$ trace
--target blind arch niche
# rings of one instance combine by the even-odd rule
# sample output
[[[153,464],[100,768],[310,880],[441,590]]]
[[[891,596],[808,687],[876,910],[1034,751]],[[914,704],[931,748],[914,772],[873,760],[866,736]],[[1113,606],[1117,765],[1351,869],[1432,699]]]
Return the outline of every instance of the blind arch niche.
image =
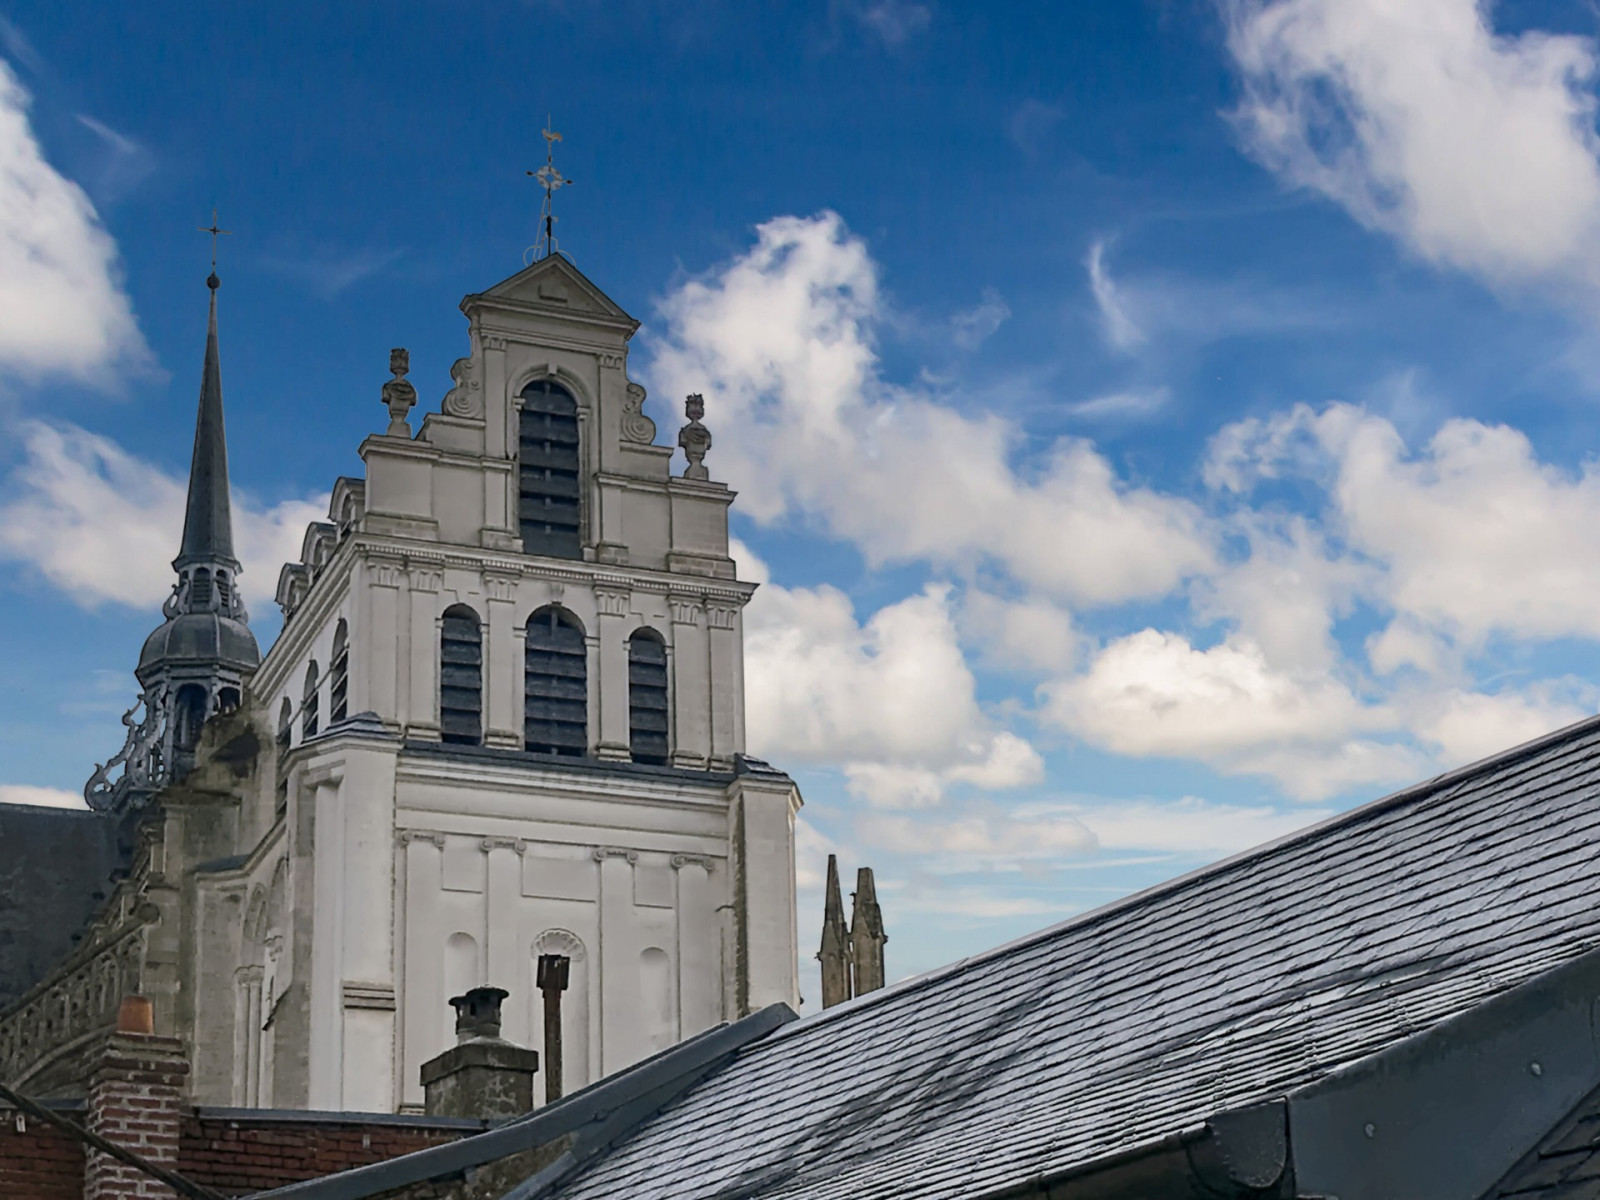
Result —
[[[519,490],[518,517],[524,552],[567,559],[581,559],[580,512],[580,457],[578,407],[572,393],[558,383],[545,379],[532,382],[522,390],[519,424],[518,474]]]

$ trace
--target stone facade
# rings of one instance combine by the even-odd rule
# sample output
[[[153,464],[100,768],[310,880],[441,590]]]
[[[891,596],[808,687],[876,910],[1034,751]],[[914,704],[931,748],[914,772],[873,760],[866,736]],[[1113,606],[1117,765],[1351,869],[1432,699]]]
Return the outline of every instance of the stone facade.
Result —
[[[534,965],[542,953],[569,957],[571,982],[563,998],[564,1085],[569,1092],[713,1025],[778,1001],[797,1005],[793,830],[800,797],[789,777],[745,757],[741,609],[753,591],[727,555],[729,489],[709,479],[675,477],[625,365],[635,323],[559,255],[465,301],[472,351],[451,370],[455,386],[412,436],[405,356],[392,359],[380,428],[360,446],[366,474],[335,484],[329,520],[309,527],[301,561],[285,568],[277,591],[286,625],[249,683],[241,706],[206,723],[190,774],[150,802],[136,861],[72,960],[0,1019],[0,1055],[18,1081],[54,1079],[54,1095],[85,1082],[71,1058],[76,1019],[87,1037],[104,1015],[92,997],[141,990],[155,999],[156,1033],[183,1039],[192,1056],[187,1098],[201,1104],[376,1112],[421,1111],[420,1066],[454,1043],[447,998],[486,983],[506,988],[505,1037],[521,1046],[544,1044]],[[519,481],[521,405],[543,387],[576,402],[576,537],[569,554],[527,553],[527,480]],[[583,743],[574,754],[531,752],[530,617],[555,610],[574,639]],[[466,645],[477,709],[474,736],[463,738],[452,646]],[[641,742],[641,679],[656,689],[664,732]],[[654,655],[639,667],[638,637]]]

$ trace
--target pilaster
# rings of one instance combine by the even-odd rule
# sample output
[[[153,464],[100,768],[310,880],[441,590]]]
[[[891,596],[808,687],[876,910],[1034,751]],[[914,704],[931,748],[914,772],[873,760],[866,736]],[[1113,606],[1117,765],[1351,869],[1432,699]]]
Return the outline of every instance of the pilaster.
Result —
[[[672,708],[675,722],[675,736],[671,758],[672,765],[693,769],[706,767],[711,754],[712,694],[710,652],[703,604],[697,597],[669,595],[672,618],[672,660],[673,682]]]
[[[601,760],[626,761],[630,760],[628,670],[626,638],[630,593],[624,589],[597,586],[594,590],[598,609],[599,659],[599,725],[596,754]]]

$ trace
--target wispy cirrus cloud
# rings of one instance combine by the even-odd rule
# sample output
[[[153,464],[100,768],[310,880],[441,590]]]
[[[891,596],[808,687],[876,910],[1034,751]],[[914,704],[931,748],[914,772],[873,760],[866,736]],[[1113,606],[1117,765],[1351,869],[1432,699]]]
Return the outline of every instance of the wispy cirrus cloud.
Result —
[[[330,247],[321,247],[306,251],[280,251],[266,255],[261,260],[262,268],[298,283],[320,299],[334,300],[353,287],[382,273],[401,259],[406,253],[404,248],[377,248],[349,249]]]

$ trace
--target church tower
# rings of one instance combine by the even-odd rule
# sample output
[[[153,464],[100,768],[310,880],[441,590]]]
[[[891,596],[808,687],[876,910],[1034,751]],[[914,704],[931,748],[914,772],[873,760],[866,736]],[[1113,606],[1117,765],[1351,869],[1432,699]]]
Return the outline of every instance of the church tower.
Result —
[[[561,1006],[564,1090],[571,1091],[716,1024],[780,1000],[797,1007],[793,829],[801,798],[789,777],[745,755],[742,609],[756,586],[739,580],[728,550],[729,488],[711,477],[699,396],[678,441],[688,462],[677,474],[626,368],[635,322],[561,254],[553,253],[463,304],[471,350],[450,369],[454,386],[415,428],[408,353],[394,350],[380,395],[388,416],[360,448],[365,474],[335,482],[328,521],[308,528],[301,561],[284,567],[277,592],[285,627],[249,684],[252,708],[266,717],[259,785],[240,807],[238,853],[197,873],[194,906],[219,918],[196,934],[196,1045],[232,1049],[197,1059],[197,1102],[382,1111],[420,1106],[419,1067],[454,1042],[450,998],[482,984],[505,988],[504,1037],[525,1046],[543,1046],[544,1007],[535,980],[541,955],[569,960]],[[186,542],[180,570],[225,569],[215,537],[206,553]]]
[[[162,787],[183,777],[192,765],[202,726],[212,715],[239,707],[245,685],[260,664],[260,652],[235,585],[240,566],[234,555],[217,326],[217,295],[220,285],[214,268],[206,283],[210,293],[208,327],[181,547],[172,565],[179,578],[163,608],[164,621],[144,643],[135,675],[143,689],[139,703],[123,719],[130,732],[122,752],[96,770],[84,790],[90,808],[112,812],[139,808]],[[109,775],[119,764],[123,770],[114,781]]]

